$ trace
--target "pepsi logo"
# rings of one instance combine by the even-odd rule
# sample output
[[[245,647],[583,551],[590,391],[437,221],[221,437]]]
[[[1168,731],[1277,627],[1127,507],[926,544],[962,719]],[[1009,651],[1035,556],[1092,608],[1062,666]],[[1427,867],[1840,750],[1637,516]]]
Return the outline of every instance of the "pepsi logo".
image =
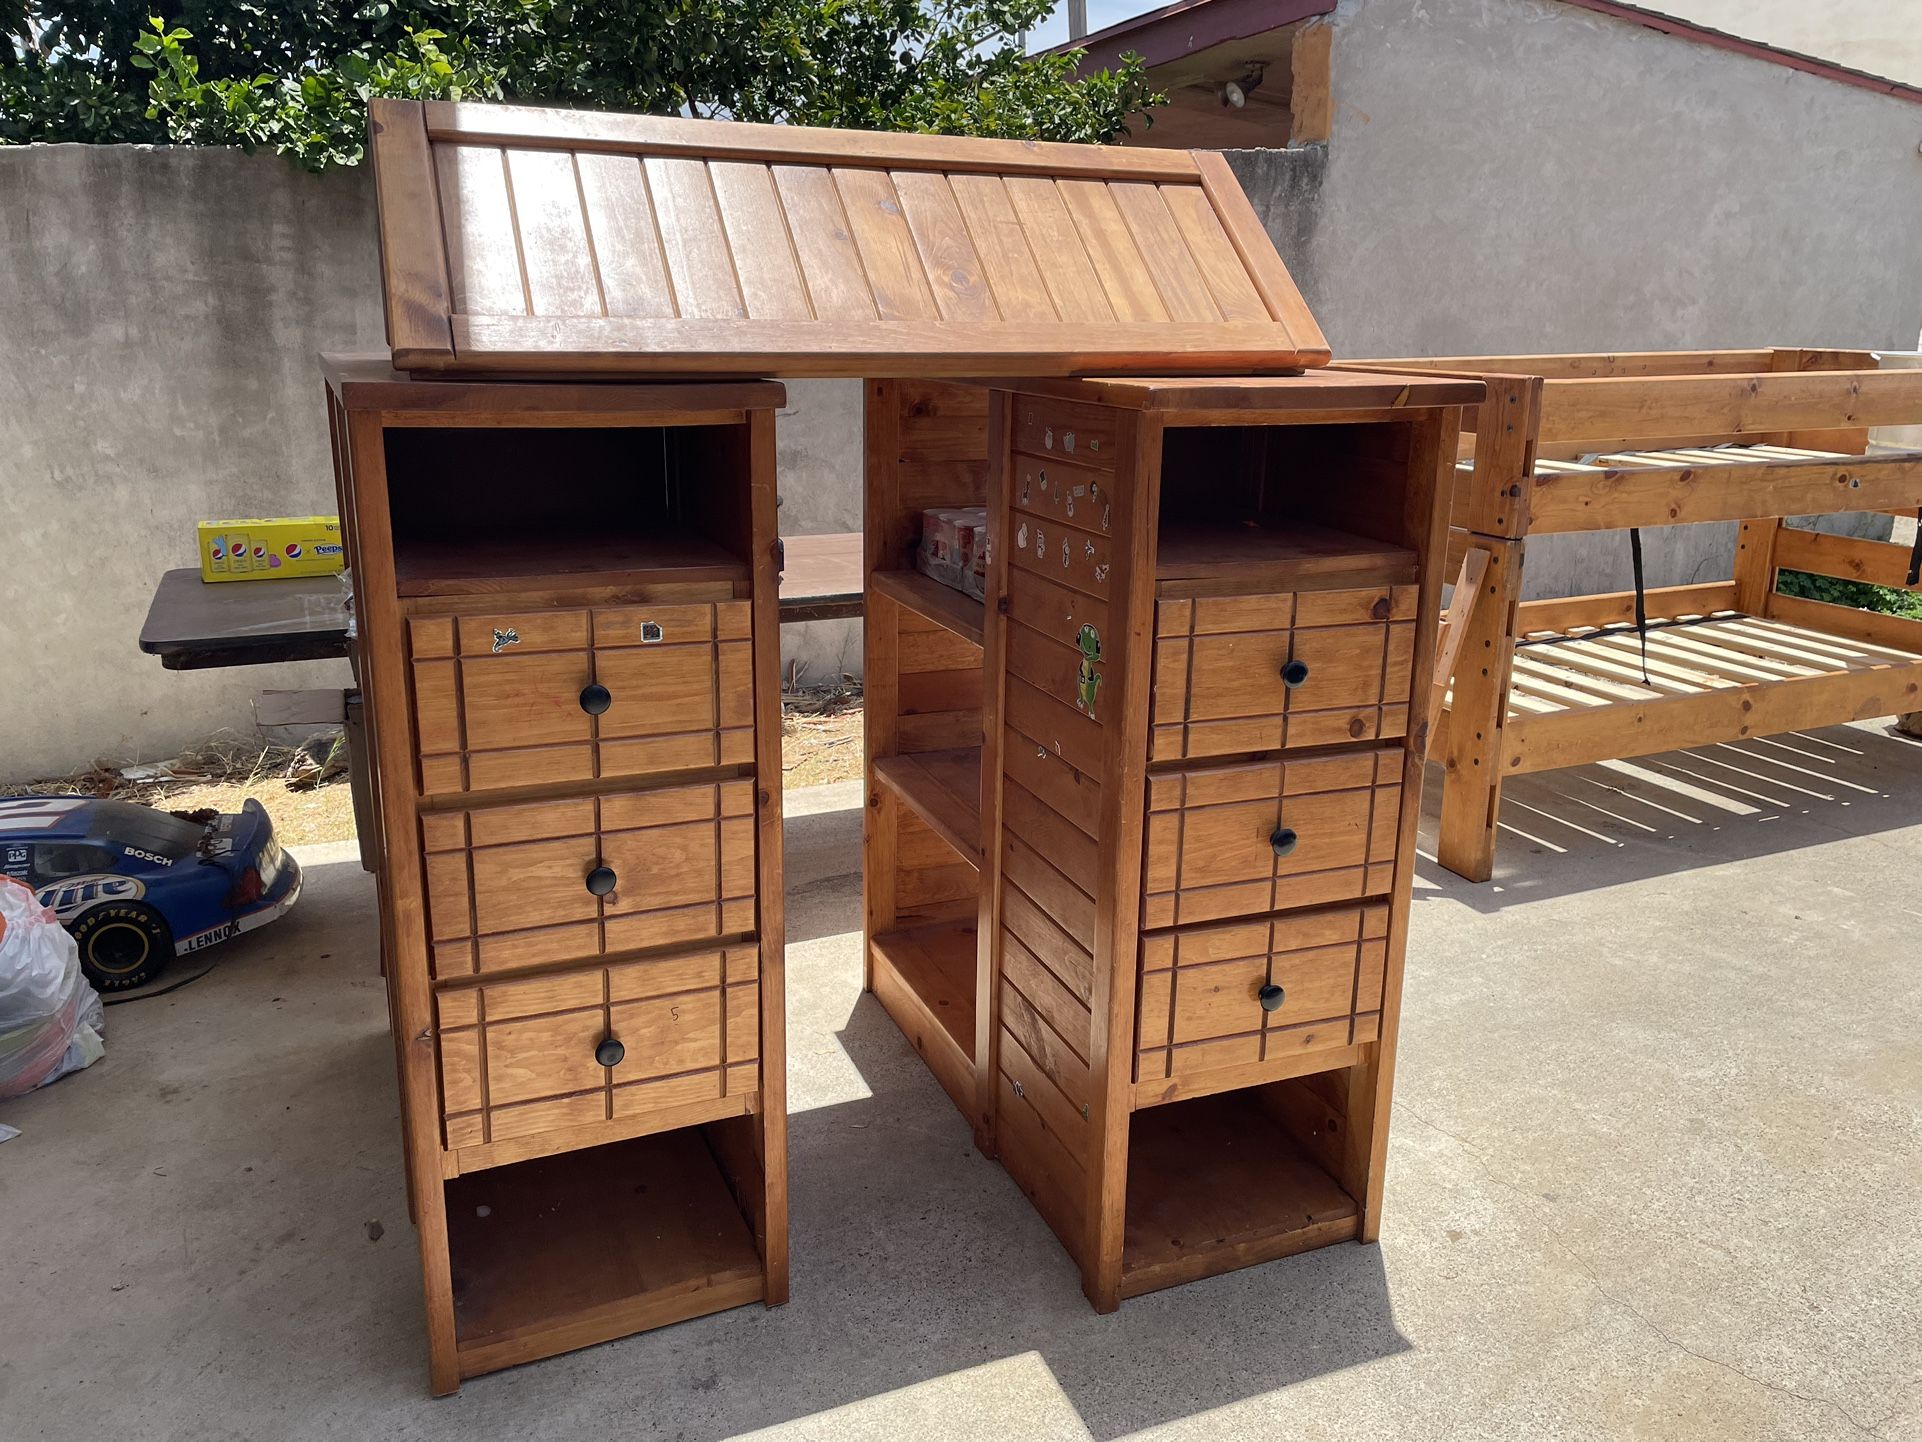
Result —
[[[296,543],[290,543],[285,549],[286,556],[290,559],[298,559],[302,554],[302,548],[300,544]]]

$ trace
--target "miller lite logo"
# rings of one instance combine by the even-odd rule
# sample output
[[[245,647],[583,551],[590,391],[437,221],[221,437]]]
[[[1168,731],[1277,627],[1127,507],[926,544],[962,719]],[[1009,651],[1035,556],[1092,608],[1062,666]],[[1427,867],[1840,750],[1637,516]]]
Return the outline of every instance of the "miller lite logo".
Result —
[[[100,902],[138,900],[145,895],[145,885],[137,879],[109,874],[88,874],[67,878],[42,888],[36,894],[37,900],[63,922],[69,920],[82,911]]]

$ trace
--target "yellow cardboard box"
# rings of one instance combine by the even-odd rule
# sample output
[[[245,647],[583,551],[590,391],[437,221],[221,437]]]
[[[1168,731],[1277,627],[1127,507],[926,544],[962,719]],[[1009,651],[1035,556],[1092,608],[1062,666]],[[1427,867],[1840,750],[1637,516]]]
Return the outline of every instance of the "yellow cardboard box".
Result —
[[[312,516],[204,521],[198,524],[198,534],[202,579],[207,582],[288,578],[338,573],[345,563],[338,516]]]

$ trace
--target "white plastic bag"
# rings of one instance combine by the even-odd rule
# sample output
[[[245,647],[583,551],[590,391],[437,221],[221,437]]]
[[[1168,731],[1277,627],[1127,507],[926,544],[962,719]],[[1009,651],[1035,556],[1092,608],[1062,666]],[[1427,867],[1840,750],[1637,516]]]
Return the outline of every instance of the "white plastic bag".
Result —
[[[0,878],[0,1099],[14,1097],[92,1063],[103,1053],[104,1015],[100,999],[81,973],[76,944],[49,910],[40,904],[28,887],[9,878]]]

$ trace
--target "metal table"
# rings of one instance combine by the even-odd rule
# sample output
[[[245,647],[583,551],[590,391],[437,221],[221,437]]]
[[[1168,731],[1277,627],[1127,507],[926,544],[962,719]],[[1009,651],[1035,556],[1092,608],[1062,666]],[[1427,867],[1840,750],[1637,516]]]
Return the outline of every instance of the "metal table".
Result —
[[[344,587],[337,576],[217,583],[203,582],[196,567],[165,571],[157,587],[138,639],[141,651],[157,656],[167,669],[186,670],[345,657],[349,651]],[[863,614],[860,533],[785,537],[786,563],[779,590],[782,622],[854,617]]]

